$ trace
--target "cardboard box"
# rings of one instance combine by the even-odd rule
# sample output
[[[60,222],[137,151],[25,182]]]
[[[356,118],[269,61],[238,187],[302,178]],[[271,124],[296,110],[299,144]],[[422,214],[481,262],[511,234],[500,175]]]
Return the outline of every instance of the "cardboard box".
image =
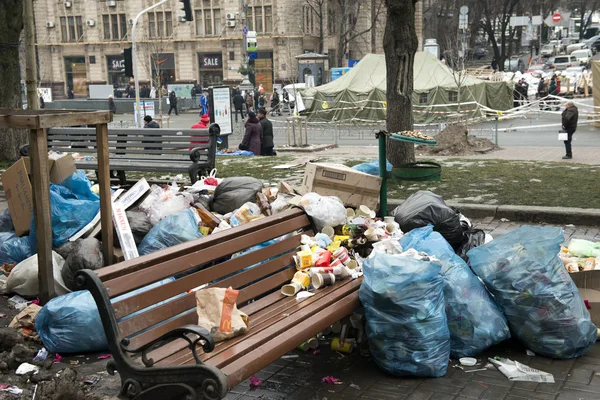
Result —
[[[125,260],[128,260],[139,257],[139,255],[126,214],[125,208],[118,202],[113,202],[112,206],[113,220],[114,226],[116,229],[123,254]]]
[[[363,205],[375,210],[378,206],[381,184],[381,178],[354,170],[348,167],[341,165],[308,163],[306,167],[302,188],[303,193],[315,192],[324,196],[336,196],[340,198],[345,205],[355,207]]]
[[[69,154],[56,160],[48,160],[48,167],[50,182],[55,184],[59,184],[76,172],[75,159]],[[31,175],[31,161],[29,157],[22,157],[23,160],[27,169],[27,173]]]
[[[575,283],[583,300],[587,300],[589,305],[592,308],[589,310],[592,321],[597,327],[600,327],[600,270],[594,270],[592,271],[585,271],[569,274]]]
[[[15,163],[2,174],[1,178],[11,217],[17,235],[21,236],[29,231],[33,212],[33,200],[32,187],[27,172],[25,162],[21,159]]]

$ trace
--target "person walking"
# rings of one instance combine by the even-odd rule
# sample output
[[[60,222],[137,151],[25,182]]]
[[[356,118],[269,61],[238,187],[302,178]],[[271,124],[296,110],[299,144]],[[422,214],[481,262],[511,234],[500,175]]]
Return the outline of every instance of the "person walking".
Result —
[[[260,155],[262,148],[262,130],[261,125],[255,113],[249,110],[248,114],[248,118],[245,124],[245,133],[242,141],[239,146],[239,150],[244,150],[252,152],[255,155]]]
[[[271,106],[272,110],[271,114],[274,116],[277,115],[281,116],[280,101],[279,93],[278,92],[276,88],[274,88],[274,92],[271,96]]]
[[[258,116],[262,130],[262,145],[261,156],[274,156],[275,154],[273,150],[274,148],[274,139],[272,122],[267,119],[267,112],[265,108],[260,108],[258,111]]]
[[[109,111],[111,111],[112,114],[115,114],[116,112],[116,105],[114,101],[113,97],[112,95],[108,97],[108,101]]]
[[[209,105],[208,98],[208,91],[204,90],[206,91],[203,91],[200,97],[200,104],[199,102],[200,108],[200,115],[203,115],[208,114],[209,110],[208,109],[208,103]]]
[[[171,115],[171,113],[174,109],[176,115],[178,115],[177,104],[177,97],[175,92],[173,91],[172,90],[169,94],[169,98],[168,96],[170,106],[169,108],[168,115]]]
[[[246,95],[245,103],[246,105],[246,110],[249,111],[253,111],[254,103],[254,99],[253,92],[248,91]]]
[[[572,101],[568,101],[562,114],[562,127],[564,131],[568,134],[568,140],[564,141],[566,151],[566,155],[561,158],[566,159],[572,159],[572,138],[577,129],[578,117],[578,110]]]
[[[242,122],[245,117],[244,116],[243,108],[244,100],[240,92],[238,90],[237,92],[232,99],[235,111],[235,121],[238,122],[238,112],[241,114]]]

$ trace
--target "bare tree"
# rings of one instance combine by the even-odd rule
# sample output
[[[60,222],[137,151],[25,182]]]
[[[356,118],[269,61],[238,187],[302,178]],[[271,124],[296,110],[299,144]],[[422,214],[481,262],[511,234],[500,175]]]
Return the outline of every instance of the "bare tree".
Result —
[[[462,43],[457,36],[451,35],[446,35],[445,46],[446,50],[444,53],[444,58],[445,56],[447,66],[452,69],[452,76],[457,87],[457,111],[460,112],[461,108],[461,92],[467,80],[468,75],[465,66],[466,53],[465,49],[466,43]]]
[[[387,130],[391,132],[413,130],[412,96],[413,90],[413,67],[415,55],[418,47],[418,40],[415,28],[415,5],[418,0],[386,0],[387,16],[383,45],[386,59],[387,84],[386,88],[387,110],[386,116]],[[387,150],[388,160],[395,166],[415,160],[414,145],[390,140],[387,144]]]
[[[520,0],[481,0],[478,2],[482,9],[483,25],[494,50],[494,55],[500,71],[504,71],[504,63],[510,53],[510,44],[514,37],[514,31],[509,28],[510,19],[520,2]]]
[[[578,12],[580,28],[579,33],[579,41],[583,40],[585,32],[590,25],[592,21],[592,17],[596,12],[600,5],[600,1],[596,0],[576,0],[568,3],[572,11]]]
[[[324,43],[325,38],[324,27],[327,22],[327,0],[304,0],[305,3],[317,19],[318,23],[319,33],[318,53],[321,54],[323,53],[323,49]]]
[[[2,60],[0,63],[0,75],[3,79],[3,83],[0,87],[0,108],[20,109],[22,105],[22,97],[21,78],[19,60],[19,50],[21,33],[23,28],[23,0],[4,0],[0,8],[0,50],[2,54]],[[13,161],[19,157],[18,150],[19,146],[25,144],[27,140],[27,131],[18,129],[0,129],[0,160]]]

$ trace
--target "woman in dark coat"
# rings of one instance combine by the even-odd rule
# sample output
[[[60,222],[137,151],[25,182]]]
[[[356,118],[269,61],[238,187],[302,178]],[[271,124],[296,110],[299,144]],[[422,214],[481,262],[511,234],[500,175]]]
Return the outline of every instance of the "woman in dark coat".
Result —
[[[240,150],[245,150],[250,151],[254,153],[254,155],[261,155],[262,141],[261,139],[262,135],[262,129],[259,121],[254,112],[250,111],[248,113],[248,119],[245,124],[245,132],[243,140],[239,146]]]

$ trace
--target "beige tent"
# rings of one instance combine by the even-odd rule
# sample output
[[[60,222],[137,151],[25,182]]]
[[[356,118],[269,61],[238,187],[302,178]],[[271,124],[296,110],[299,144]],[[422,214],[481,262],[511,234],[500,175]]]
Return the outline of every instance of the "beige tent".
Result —
[[[413,105],[415,123],[427,123],[442,120],[446,116],[459,112],[473,118],[483,116],[482,106],[497,110],[505,110],[512,107],[513,97],[513,89],[511,84],[504,82],[490,82],[471,77],[458,75],[428,52],[420,52],[415,55]],[[334,121],[358,123],[371,123],[384,121],[386,110],[386,74],[385,55],[368,54],[359,63],[339,79],[324,85],[307,89],[302,94],[308,106],[307,113],[310,121],[330,122]]]

